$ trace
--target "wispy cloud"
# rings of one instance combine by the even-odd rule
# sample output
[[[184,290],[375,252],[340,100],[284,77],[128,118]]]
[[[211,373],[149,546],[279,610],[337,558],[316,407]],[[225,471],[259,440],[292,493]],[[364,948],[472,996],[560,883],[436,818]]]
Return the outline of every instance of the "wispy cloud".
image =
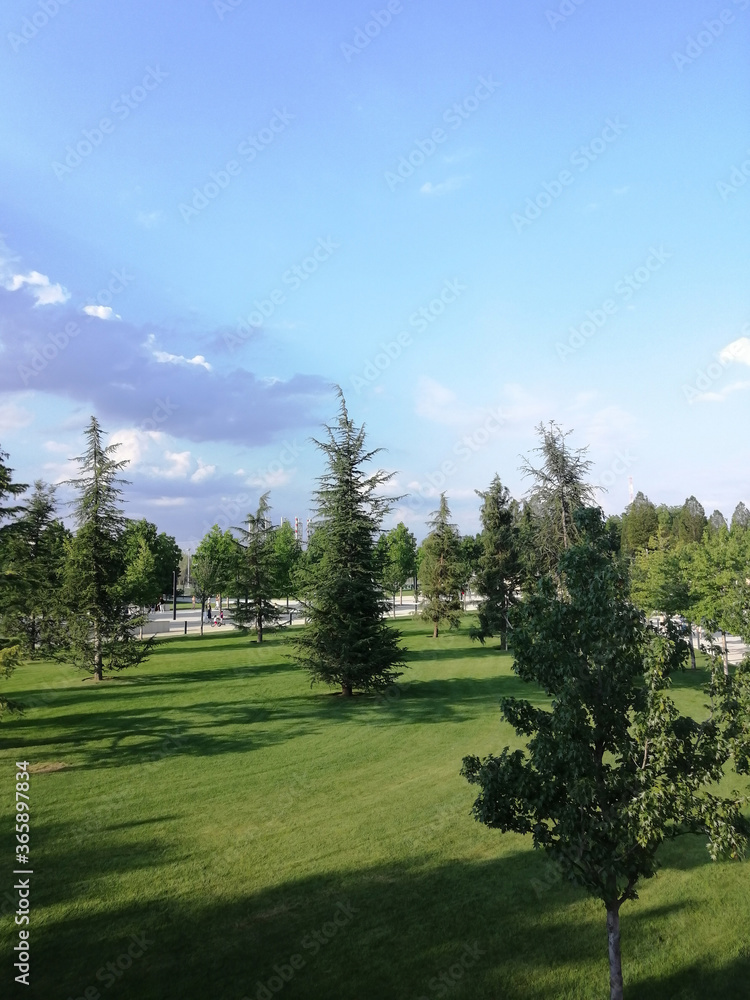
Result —
[[[196,355],[192,358],[188,358],[182,355],[177,355],[164,351],[160,350],[155,347],[155,336],[151,333],[146,341],[156,361],[161,364],[177,364],[196,365],[205,368],[208,372],[212,371],[212,366],[208,363],[203,355]]]
[[[138,211],[136,218],[136,222],[142,227],[148,229],[154,228],[156,226],[164,219],[164,213],[160,210],[156,210],[150,212]]]
[[[458,176],[449,178],[442,182],[435,184],[431,182],[427,182],[421,186],[420,193],[429,196],[438,196],[443,195],[455,190],[459,189],[467,178]]]

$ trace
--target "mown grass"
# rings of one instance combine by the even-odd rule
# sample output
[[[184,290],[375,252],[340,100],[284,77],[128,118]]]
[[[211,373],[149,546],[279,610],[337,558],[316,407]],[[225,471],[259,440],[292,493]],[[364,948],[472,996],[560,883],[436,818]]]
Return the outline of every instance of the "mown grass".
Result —
[[[11,800],[16,760],[66,764],[64,769],[32,775],[32,987],[22,995],[64,1000],[92,987],[104,997],[156,1000],[278,996],[275,966],[291,977],[279,992],[285,998],[416,1000],[420,997],[596,1000],[609,996],[603,908],[570,885],[562,884],[527,839],[486,830],[468,816],[475,792],[458,774],[464,754],[498,751],[516,738],[499,717],[498,701],[506,693],[540,698],[512,674],[510,655],[470,643],[466,629],[432,640],[421,623],[399,621],[411,653],[397,697],[342,699],[310,683],[287,659],[286,633],[274,635],[260,648],[236,633],[164,639],[148,664],[97,686],[66,665],[39,663],[22,666],[7,685],[11,695],[33,706],[0,728],[0,786],[3,790],[0,911],[14,910]],[[622,924],[627,996],[649,1000],[746,997],[750,958],[747,942],[750,870],[744,863],[711,863],[701,840],[693,837],[665,847],[659,876],[643,885],[640,901],[624,906]],[[701,714],[703,670],[679,677],[675,693],[682,709]],[[126,953],[132,934],[147,936],[146,952],[116,976],[105,967]],[[2,920],[3,976],[14,986],[8,956],[18,937],[9,917]],[[290,956],[299,955],[304,965],[293,970]]]

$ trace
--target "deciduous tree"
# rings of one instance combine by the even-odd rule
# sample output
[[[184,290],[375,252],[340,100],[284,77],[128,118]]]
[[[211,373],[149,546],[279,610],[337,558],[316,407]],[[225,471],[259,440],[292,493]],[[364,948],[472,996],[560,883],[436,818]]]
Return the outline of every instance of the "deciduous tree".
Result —
[[[689,832],[707,835],[710,855],[742,856],[750,830],[738,795],[723,795],[718,787],[731,760],[742,774],[748,772],[750,675],[745,667],[730,682],[715,672],[712,676],[713,713],[701,722],[680,715],[669,695],[670,678],[684,663],[685,648],[678,636],[653,634],[629,599],[625,569],[609,551],[599,510],[577,514],[578,543],[562,553],[556,577],[543,577],[536,591],[514,610],[514,670],[522,680],[541,686],[551,701],[548,708],[514,698],[502,699],[502,715],[527,742],[525,749],[504,749],[500,756],[465,757],[462,774],[481,789],[473,808],[475,818],[493,829],[533,835],[534,845],[549,853],[568,878],[604,903],[608,936],[611,1000],[623,1000],[619,912],[626,901],[637,899],[639,883],[657,872],[657,851],[665,839]]]

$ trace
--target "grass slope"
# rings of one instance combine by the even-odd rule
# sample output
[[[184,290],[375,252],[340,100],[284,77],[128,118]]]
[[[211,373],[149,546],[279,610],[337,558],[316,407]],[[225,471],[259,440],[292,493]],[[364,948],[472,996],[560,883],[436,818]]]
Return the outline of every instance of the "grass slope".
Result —
[[[421,997],[599,1000],[609,994],[603,907],[558,880],[527,839],[486,830],[468,816],[475,792],[458,776],[463,755],[498,751],[516,739],[498,715],[502,695],[531,693],[511,672],[509,654],[470,644],[466,630],[431,640],[422,623],[398,622],[406,634],[410,664],[397,697],[341,699],[310,683],[286,658],[285,634],[274,635],[260,648],[235,633],[161,641],[148,664],[101,685],[85,681],[68,665],[32,664],[20,668],[6,686],[11,695],[34,706],[0,728],[0,782],[3,804],[0,838],[3,976],[12,981],[10,951],[16,942],[11,813],[15,759],[67,765],[32,777],[32,987],[25,996],[162,1000],[302,998],[417,1000]],[[622,908],[626,995],[643,1000],[741,997],[747,995],[750,868],[741,864],[711,864],[702,842],[693,837],[665,848],[661,874],[643,885],[640,901]],[[703,672],[677,679],[682,710],[701,712]],[[135,933],[145,950],[132,960],[126,954]]]

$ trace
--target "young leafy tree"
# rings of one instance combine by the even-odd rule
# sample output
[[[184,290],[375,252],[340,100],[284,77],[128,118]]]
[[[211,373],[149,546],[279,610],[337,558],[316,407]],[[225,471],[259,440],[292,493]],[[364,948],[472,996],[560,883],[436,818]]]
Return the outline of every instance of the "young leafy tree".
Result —
[[[162,593],[156,571],[156,561],[145,537],[136,538],[136,549],[128,553],[123,584],[125,593],[129,601],[145,613],[147,608],[158,602]]]
[[[696,669],[695,651],[692,636],[692,624],[695,617],[694,600],[691,594],[689,572],[685,549],[677,550],[664,548],[651,551],[643,549],[636,554],[631,570],[631,597],[635,604],[648,615],[656,613],[672,619],[679,615],[687,621],[685,633],[689,648],[692,668]]]
[[[407,580],[414,576],[417,570],[417,547],[416,538],[403,522],[399,522],[399,524],[387,534],[390,560],[395,569],[395,575],[399,582],[397,589],[402,592],[403,587]],[[401,593],[401,603],[403,603],[403,594]]]
[[[399,676],[405,653],[399,644],[400,634],[382,619],[389,605],[383,600],[378,574],[376,542],[383,520],[396,498],[385,498],[381,491],[393,476],[381,470],[368,475],[366,468],[381,449],[366,450],[364,427],[356,428],[348,413],[343,395],[338,389],[340,405],[337,423],[326,427],[327,439],[315,442],[327,458],[327,466],[316,491],[316,527],[313,537],[319,558],[308,563],[305,596],[307,623],[301,635],[292,640],[297,662],[308,671],[313,681],[340,685],[342,695],[350,697],[356,687],[363,690],[384,689]]]
[[[691,551],[692,595],[695,601],[696,614],[708,632],[721,634],[724,672],[727,677],[730,673],[727,643],[727,634],[737,634],[750,641],[750,590],[747,546],[745,542],[745,534],[721,529],[717,532],[706,531],[700,544],[694,546]]]
[[[273,537],[275,573],[274,596],[285,598],[288,613],[290,597],[296,596],[297,592],[296,569],[300,561],[302,550],[289,521],[284,521],[282,525],[275,531]]]
[[[130,614],[124,579],[125,568],[122,550],[122,537],[125,527],[125,519],[121,506],[123,479],[118,475],[127,463],[113,458],[119,444],[103,445],[103,431],[93,416],[85,432],[86,450],[78,459],[81,476],[67,483],[76,489],[78,496],[73,502],[77,531],[70,546],[65,571],[64,595],[73,657],[79,666],[92,672],[96,681],[102,681],[105,663],[110,669],[118,670],[140,663],[149,653],[152,641],[144,643],[135,638],[135,628],[142,623],[142,616]]]
[[[56,503],[54,487],[37,480],[23,513],[12,526],[1,543],[8,576],[8,585],[0,610],[0,631],[17,636],[24,652],[33,656],[39,652],[51,654],[66,644],[62,622],[63,614],[60,598],[67,547],[71,536],[62,523],[55,518]]]
[[[532,479],[532,485],[527,495],[537,519],[537,545],[547,570],[554,572],[560,554],[577,541],[578,534],[574,519],[574,512],[595,503],[595,489],[586,481],[593,463],[585,457],[588,448],[570,449],[565,441],[572,431],[563,431],[557,423],[550,421],[548,425],[539,424],[537,430],[541,439],[541,445],[534,450],[540,457],[540,464],[534,465],[525,458],[521,468],[523,475]]]
[[[440,626],[445,623],[451,630],[460,625],[461,599],[464,570],[459,534],[455,525],[450,522],[450,512],[445,493],[441,493],[439,509],[433,513],[428,525],[432,530],[422,543],[422,558],[420,564],[420,579],[424,598],[421,617],[433,625],[433,637],[438,638]]]
[[[236,577],[237,555],[238,557],[237,543],[229,530],[222,532],[218,524],[215,524],[199,543],[191,564],[191,578],[195,591],[201,602],[201,637],[203,633],[203,626],[207,601],[215,594],[226,589]]]
[[[483,759],[465,757],[461,773],[481,790],[472,810],[477,821],[505,832],[532,834],[535,847],[544,849],[561,867],[566,877],[605,904],[609,948],[611,1000],[623,1000],[619,913],[624,902],[637,898],[639,882],[656,874],[658,849],[665,839],[688,833],[707,834],[710,856],[742,856],[750,829],[737,794],[725,798],[718,789],[726,766],[732,759],[738,772],[747,773],[750,762],[750,670],[743,670],[729,683],[716,671],[712,678],[713,714],[701,722],[679,714],[668,693],[672,674],[683,666],[686,649],[679,636],[654,634],[629,600],[625,567],[609,552],[600,510],[577,514],[578,543],[562,553],[557,576],[542,578],[536,591],[513,611],[515,671],[522,680],[539,685],[552,701],[548,709],[514,698],[502,699],[502,715],[527,742],[526,748]]]
[[[495,475],[488,490],[484,492],[475,491],[483,501],[480,511],[482,530],[480,537],[481,547],[477,576],[477,588],[483,599],[479,607],[479,629],[472,632],[472,637],[484,643],[486,639],[495,635],[502,635],[503,648],[507,649],[508,615],[511,607],[516,601],[516,592],[520,583],[522,570],[518,547],[518,534],[514,512],[514,502],[507,488],[501,482],[499,476]]]
[[[396,615],[396,593],[401,591],[407,580],[415,575],[417,562],[417,550],[416,539],[402,521],[395,527],[378,538],[377,549],[381,565],[381,580],[384,590],[393,596],[392,606],[394,618]]]
[[[154,604],[161,600],[162,596],[172,592],[173,572],[179,569],[182,557],[181,551],[174,538],[163,532],[159,533],[156,525],[144,519],[136,521],[128,520],[123,535],[123,543],[126,565],[130,565],[143,558],[140,554],[141,542],[145,542],[153,561],[148,582],[144,578],[140,586],[140,599],[132,601],[145,606]]]
[[[275,532],[269,516],[271,508],[268,503],[269,493],[261,495],[256,514],[248,514],[245,527],[235,529],[240,533],[239,574],[244,602],[240,603],[240,593],[237,594],[237,604],[234,614],[234,622],[245,630],[252,624],[256,627],[258,644],[262,643],[264,626],[277,623],[281,615],[280,609],[272,602],[277,575],[274,540]]]

